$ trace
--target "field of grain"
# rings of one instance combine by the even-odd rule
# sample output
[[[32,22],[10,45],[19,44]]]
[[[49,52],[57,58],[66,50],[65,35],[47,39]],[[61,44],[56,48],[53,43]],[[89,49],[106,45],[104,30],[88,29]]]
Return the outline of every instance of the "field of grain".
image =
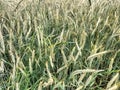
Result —
[[[10,2],[15,0],[0,0],[0,90],[120,90],[120,0],[91,0],[91,4],[88,0],[17,0],[14,2]]]

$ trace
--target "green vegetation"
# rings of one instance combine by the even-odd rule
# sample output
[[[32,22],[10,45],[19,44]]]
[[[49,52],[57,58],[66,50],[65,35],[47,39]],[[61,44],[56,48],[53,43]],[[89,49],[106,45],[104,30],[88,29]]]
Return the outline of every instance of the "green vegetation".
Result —
[[[120,3],[116,2],[112,2],[107,0],[102,0],[99,2],[92,3],[92,6],[79,2],[79,0],[52,0],[49,2],[47,0],[41,1],[30,4],[25,8],[19,12],[15,11],[11,11],[7,12],[4,8],[0,7],[1,12],[0,15],[0,90],[120,90],[120,44]]]

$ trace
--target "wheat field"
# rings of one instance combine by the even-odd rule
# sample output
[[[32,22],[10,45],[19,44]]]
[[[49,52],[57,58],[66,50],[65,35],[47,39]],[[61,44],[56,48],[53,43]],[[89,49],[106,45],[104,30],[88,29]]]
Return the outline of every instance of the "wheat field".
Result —
[[[15,2],[11,2],[10,0],[0,0],[0,90],[120,90],[120,0],[91,0],[91,3],[85,0],[19,0]]]

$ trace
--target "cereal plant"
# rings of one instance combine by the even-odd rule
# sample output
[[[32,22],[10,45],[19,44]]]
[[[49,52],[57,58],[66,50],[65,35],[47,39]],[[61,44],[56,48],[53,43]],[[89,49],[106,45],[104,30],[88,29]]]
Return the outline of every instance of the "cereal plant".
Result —
[[[1,0],[0,7],[0,90],[119,90],[120,88],[120,55],[120,1],[118,0],[82,0],[29,0],[21,0],[21,2],[16,3],[14,7],[8,6],[7,0]]]

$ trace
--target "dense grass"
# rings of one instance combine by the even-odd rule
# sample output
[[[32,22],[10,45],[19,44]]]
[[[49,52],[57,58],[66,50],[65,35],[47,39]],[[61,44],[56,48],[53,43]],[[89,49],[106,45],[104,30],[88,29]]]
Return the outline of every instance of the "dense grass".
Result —
[[[1,7],[0,20],[0,90],[115,90],[120,89],[120,62],[119,64],[120,58],[120,3],[107,1],[108,0],[104,0],[97,2],[92,2],[91,6],[87,4],[82,3],[76,0],[51,0],[50,2],[44,1],[35,2],[29,5],[20,12],[14,11],[4,11],[4,8]]]

